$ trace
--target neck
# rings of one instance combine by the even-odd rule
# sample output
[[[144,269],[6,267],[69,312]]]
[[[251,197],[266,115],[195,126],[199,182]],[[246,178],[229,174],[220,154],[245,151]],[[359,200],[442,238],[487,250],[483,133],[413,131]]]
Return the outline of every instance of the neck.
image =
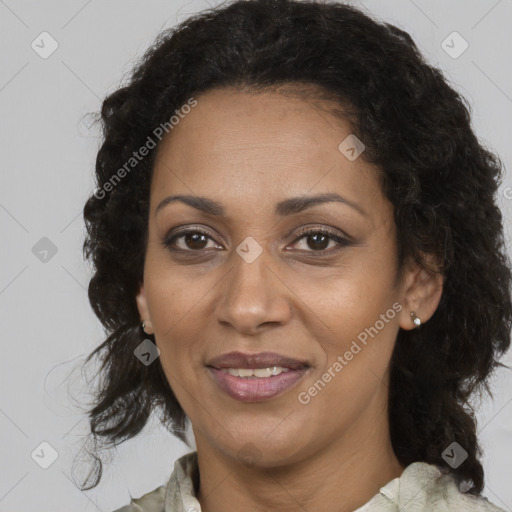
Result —
[[[245,465],[236,458],[220,451],[200,435],[196,435],[200,480],[198,496],[203,512],[219,512],[232,509],[235,503],[238,510],[300,512],[307,510],[335,510],[339,512],[352,512],[366,503],[389,481],[400,476],[404,469],[394,455],[389,437],[387,423],[380,429],[370,422],[364,430],[359,422],[357,427],[346,432],[332,443],[292,463],[281,465]]]

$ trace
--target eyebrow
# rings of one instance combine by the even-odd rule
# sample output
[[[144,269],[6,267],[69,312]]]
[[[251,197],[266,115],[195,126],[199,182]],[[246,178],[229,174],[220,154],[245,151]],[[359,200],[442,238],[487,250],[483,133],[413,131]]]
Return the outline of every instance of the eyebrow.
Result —
[[[339,202],[347,205],[354,209],[364,216],[369,216],[359,205],[335,193],[326,193],[312,196],[299,196],[286,199],[276,204],[275,209],[275,213],[282,217],[301,212],[316,205],[331,202]],[[214,216],[225,216],[225,209],[220,203],[205,197],[186,195],[173,195],[162,200],[155,209],[155,215],[166,206],[172,202],[179,201],[201,211],[206,214]]]

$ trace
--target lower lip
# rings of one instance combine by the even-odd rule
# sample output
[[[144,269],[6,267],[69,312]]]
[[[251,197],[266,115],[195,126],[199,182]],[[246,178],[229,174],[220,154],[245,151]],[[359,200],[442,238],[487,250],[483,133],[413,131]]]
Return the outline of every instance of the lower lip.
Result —
[[[264,378],[246,378],[234,376],[212,367],[208,367],[209,371],[219,388],[232,398],[246,402],[251,402],[260,401],[272,398],[282,393],[296,384],[307,373],[307,368],[296,370],[290,370],[277,375]]]

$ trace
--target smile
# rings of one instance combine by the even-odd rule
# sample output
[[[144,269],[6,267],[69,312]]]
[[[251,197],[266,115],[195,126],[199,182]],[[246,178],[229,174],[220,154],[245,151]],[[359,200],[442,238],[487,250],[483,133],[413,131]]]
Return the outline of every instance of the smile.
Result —
[[[243,369],[225,368],[219,369],[212,367],[208,367],[208,370],[218,388],[230,397],[240,401],[249,402],[254,402],[266,400],[273,398],[283,393],[291,388],[299,382],[304,376],[308,372],[308,368],[294,369],[276,367],[253,369]]]

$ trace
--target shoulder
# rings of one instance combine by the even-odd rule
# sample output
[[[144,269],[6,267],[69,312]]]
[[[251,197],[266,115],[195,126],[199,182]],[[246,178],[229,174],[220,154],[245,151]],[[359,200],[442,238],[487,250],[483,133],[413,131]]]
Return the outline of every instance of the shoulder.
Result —
[[[413,507],[418,505],[417,510],[432,512],[449,512],[455,510],[463,510],[467,512],[505,512],[503,509],[490,502],[487,498],[481,495],[477,496],[467,493],[461,492],[452,474],[435,465],[422,462],[416,462],[408,466],[400,478],[399,493],[398,500],[400,505],[409,505],[413,511],[417,509]]]
[[[174,464],[174,468],[167,484],[162,485],[138,498],[132,498],[129,504],[112,512],[168,512],[179,511],[200,510],[199,503],[195,495],[195,488],[198,475],[197,452],[193,451],[184,455],[176,460]]]
[[[163,485],[145,494],[139,498],[132,498],[130,504],[129,504],[118,509],[112,512],[164,512],[164,505],[166,486]]]
[[[505,510],[490,502],[487,498],[482,496],[478,497],[472,495],[466,494],[461,494],[461,505],[464,506],[464,510],[470,511],[481,512],[505,512]]]

